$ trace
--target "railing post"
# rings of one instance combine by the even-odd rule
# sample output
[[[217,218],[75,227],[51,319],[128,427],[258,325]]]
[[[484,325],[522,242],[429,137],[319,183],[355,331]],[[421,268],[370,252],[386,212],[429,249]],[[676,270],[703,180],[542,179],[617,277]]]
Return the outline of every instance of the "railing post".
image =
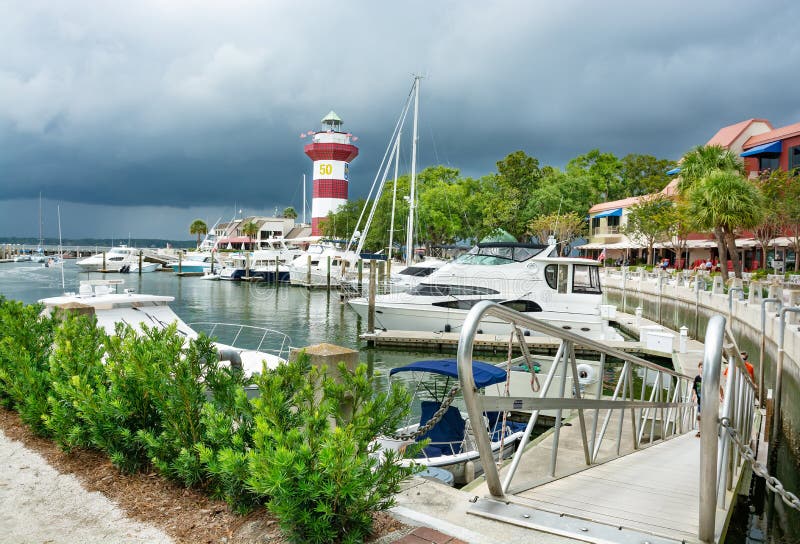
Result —
[[[779,312],[782,305],[782,300],[777,298],[766,298],[761,301],[761,323],[760,346],[759,369],[759,379],[757,385],[759,389],[759,404],[763,409],[766,405],[766,390],[764,382],[764,375],[765,361],[764,357],[766,336],[765,332],[766,324],[766,304],[771,303],[776,303]]]
[[[716,314],[709,321],[705,337],[705,347],[703,363],[702,385],[704,393],[702,397],[702,412],[705,417],[701,417],[701,446],[699,500],[699,521],[698,538],[704,542],[714,542],[715,530],[717,473],[717,458],[719,447],[718,437],[719,411],[719,384],[722,349],[726,319]]]
[[[800,313],[800,307],[783,307],[780,311],[780,315],[778,337],[778,356],[776,365],[774,391],[773,396],[773,417],[770,441],[769,472],[774,473],[777,461],[777,453],[779,441],[779,434],[782,426],[781,415],[782,378],[784,358],[785,354],[784,349],[786,318],[786,313]]]

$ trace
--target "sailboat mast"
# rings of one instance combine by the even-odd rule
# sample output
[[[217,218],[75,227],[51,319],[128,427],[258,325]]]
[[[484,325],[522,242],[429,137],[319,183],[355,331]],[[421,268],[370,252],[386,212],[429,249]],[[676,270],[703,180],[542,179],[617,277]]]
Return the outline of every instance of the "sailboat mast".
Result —
[[[388,257],[388,261],[392,260],[394,225],[396,202],[397,188],[398,170],[399,166],[400,144],[401,136],[402,132],[399,132],[395,144],[395,157],[394,172],[393,193],[389,236]]]
[[[59,255],[61,262],[61,270],[62,290],[65,290],[64,264],[63,260],[62,239],[61,227],[60,208],[60,203],[57,208],[58,223],[59,243]]]
[[[421,76],[415,76],[415,86],[413,127],[412,150],[411,173],[410,187],[408,229],[406,239],[406,266],[412,265],[414,247],[413,246],[414,219],[415,211],[416,160],[418,137],[419,90]]]

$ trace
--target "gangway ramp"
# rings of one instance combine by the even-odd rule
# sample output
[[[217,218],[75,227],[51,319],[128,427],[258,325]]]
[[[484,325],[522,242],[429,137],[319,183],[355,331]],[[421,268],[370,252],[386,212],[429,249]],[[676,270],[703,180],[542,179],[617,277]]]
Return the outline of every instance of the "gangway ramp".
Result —
[[[562,535],[593,541],[608,540],[618,542],[655,542],[650,536],[659,536],[665,542],[698,542],[699,482],[700,440],[690,433],[672,439],[527,490],[508,493],[504,500],[478,500],[468,513]],[[534,447],[528,452],[527,457],[540,457],[548,454]],[[485,488],[472,490],[479,496],[485,495]]]
[[[475,306],[468,315],[461,333],[458,351],[459,380],[469,418],[477,422],[485,411],[526,411],[530,412],[523,445],[499,471],[486,435],[474,434],[484,472],[484,487],[469,490],[478,494],[466,513],[580,541],[603,543],[610,542],[718,542],[723,539],[737,490],[749,468],[745,462],[746,446],[759,430],[754,386],[723,316],[713,316],[708,324],[703,353],[703,414],[700,437],[696,437],[695,404],[692,393],[693,376],[657,365],[599,342],[592,341],[488,301]],[[522,327],[562,339],[547,376],[538,378],[542,388],[502,395],[477,389],[471,372],[473,345],[480,321],[488,315],[508,321],[511,337],[523,338]],[[594,381],[583,379],[592,374],[580,370],[574,353],[577,341],[598,352],[600,370]],[[527,444],[540,412],[555,411],[555,427],[545,435]],[[723,360],[731,371],[720,388]],[[530,358],[523,340],[519,345],[525,359]],[[725,399],[720,411],[720,393]],[[568,389],[566,377],[572,377]]]

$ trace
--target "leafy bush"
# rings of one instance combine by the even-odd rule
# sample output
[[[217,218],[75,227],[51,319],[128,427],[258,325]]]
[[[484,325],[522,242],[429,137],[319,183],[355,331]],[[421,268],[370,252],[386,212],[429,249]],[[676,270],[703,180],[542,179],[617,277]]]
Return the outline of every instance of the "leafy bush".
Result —
[[[45,426],[62,449],[68,451],[75,447],[87,447],[92,445],[90,433],[92,412],[97,408],[94,402],[95,392],[107,388],[103,357],[107,340],[104,330],[98,327],[94,316],[80,316],[66,313],[64,319],[56,331],[54,341],[54,349],[49,362],[49,372],[52,389],[48,398],[48,413],[44,419]]]
[[[355,372],[348,371],[343,363],[339,367],[341,378],[338,383],[317,367],[309,368],[308,358],[302,354],[296,361],[281,366],[256,378],[262,396],[254,401],[256,426],[253,449],[249,453],[251,475],[247,482],[255,492],[270,497],[267,506],[279,519],[282,528],[293,542],[362,542],[372,529],[372,513],[391,507],[400,482],[417,470],[412,467],[401,467],[390,452],[381,463],[372,440],[378,435],[392,432],[398,427],[409,410],[410,396],[398,383],[388,392],[375,394],[366,365],[360,365]]]
[[[27,305],[0,297],[0,330],[4,331],[0,343],[0,403],[17,411],[22,419],[36,434],[47,435],[44,419],[48,408],[47,398],[50,391],[49,368],[48,359],[51,351],[54,332],[58,320],[54,317],[48,317],[41,314],[43,307],[39,305]]]

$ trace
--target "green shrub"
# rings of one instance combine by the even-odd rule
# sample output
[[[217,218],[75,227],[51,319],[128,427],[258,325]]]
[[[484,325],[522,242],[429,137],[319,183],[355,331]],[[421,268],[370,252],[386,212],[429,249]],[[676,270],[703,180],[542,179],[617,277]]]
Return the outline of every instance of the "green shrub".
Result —
[[[362,542],[372,529],[372,513],[391,507],[400,482],[415,471],[415,467],[401,467],[390,453],[383,463],[379,461],[372,440],[378,435],[392,432],[398,427],[409,410],[410,394],[397,383],[390,391],[376,394],[365,364],[351,372],[340,364],[341,381],[337,383],[316,367],[309,369],[308,358],[302,355],[296,361],[281,366],[256,378],[262,396],[254,401],[256,426],[253,449],[249,453],[251,475],[247,481],[252,490],[270,498],[266,506],[278,517],[282,528],[293,542]],[[341,406],[350,407],[342,412]]]
[[[87,447],[92,445],[90,436],[91,420],[86,418],[94,407],[95,392],[105,389],[107,385],[106,374],[103,359],[107,337],[103,329],[98,327],[94,317],[67,314],[55,333],[54,349],[49,362],[49,371],[52,389],[48,399],[48,413],[44,419],[45,425],[54,439],[62,449],[68,451],[75,447]],[[89,404],[87,412],[86,400]]]
[[[17,411],[24,422],[29,425],[34,432],[41,435],[47,435],[44,419],[48,409],[47,399],[50,392],[49,367],[48,359],[51,351],[55,327],[57,323],[57,318],[42,315],[43,306],[39,305],[26,305],[0,297],[0,329],[3,335],[0,339],[0,403]]]

